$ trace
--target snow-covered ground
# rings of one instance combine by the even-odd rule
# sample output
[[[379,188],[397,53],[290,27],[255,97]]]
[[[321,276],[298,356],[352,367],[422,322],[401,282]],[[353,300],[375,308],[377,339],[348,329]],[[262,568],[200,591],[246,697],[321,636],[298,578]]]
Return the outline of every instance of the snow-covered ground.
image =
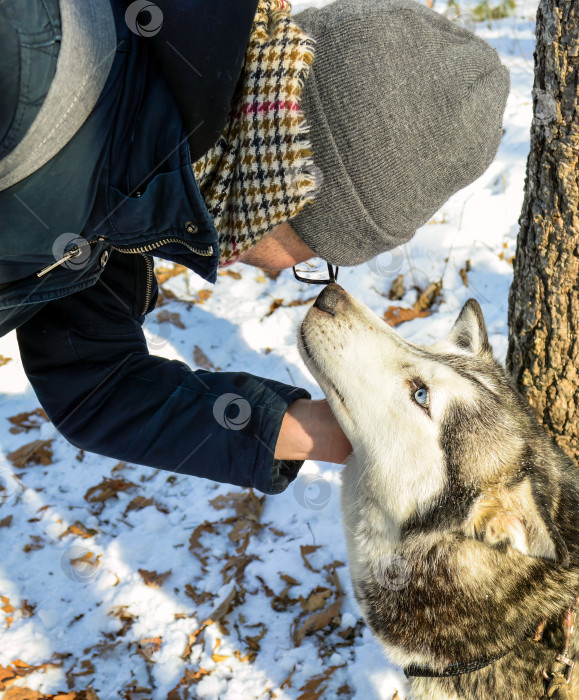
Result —
[[[80,453],[59,436],[41,416],[32,416],[29,429],[16,432],[7,418],[39,408],[20,364],[14,333],[0,340],[0,355],[11,360],[0,367],[0,572],[0,690],[5,683],[7,697],[24,699],[57,695],[69,698],[175,698],[315,700],[321,698],[389,700],[408,691],[402,672],[389,664],[363,622],[352,594],[339,510],[340,468],[327,463],[306,462],[298,480],[280,496],[264,497],[238,488]],[[497,356],[504,358],[507,342],[507,301],[521,205],[531,117],[535,3],[524,1],[511,18],[474,25],[477,32],[497,48],[511,72],[512,87],[504,122],[505,131],[496,160],[480,179],[451,198],[404,248],[359,267],[340,270],[341,285],[382,315],[391,304],[410,307],[428,283],[442,281],[442,296],[429,316],[399,325],[399,332],[414,342],[430,343],[447,332],[465,300],[473,295],[482,305]],[[178,297],[152,313],[146,325],[153,352],[194,364],[248,371],[305,387],[318,397],[322,395],[297,354],[295,332],[308,307],[289,303],[310,298],[316,291],[297,282],[288,270],[273,281],[256,269],[237,265],[221,275],[214,289],[191,274],[171,276],[162,286]],[[17,466],[6,455],[35,440],[51,440],[39,453],[46,463]],[[407,291],[401,302],[387,300],[393,278],[402,273]],[[162,320],[164,313],[178,314],[183,328]],[[326,1],[295,3],[294,11]],[[205,288],[213,293],[201,303],[187,304],[184,300],[203,300]],[[268,315],[274,300],[284,302]],[[33,689],[18,695],[16,686]]]

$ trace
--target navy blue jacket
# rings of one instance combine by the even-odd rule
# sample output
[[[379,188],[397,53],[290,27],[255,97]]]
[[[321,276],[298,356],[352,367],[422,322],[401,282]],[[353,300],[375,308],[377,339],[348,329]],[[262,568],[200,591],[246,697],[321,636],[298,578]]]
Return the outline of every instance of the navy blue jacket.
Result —
[[[244,373],[192,371],[186,364],[149,355],[142,329],[145,314],[154,308],[157,294],[151,255],[183,264],[210,282],[215,282],[219,251],[217,232],[203,202],[191,169],[191,147],[201,154],[220,131],[229,101],[222,95],[210,103],[207,125],[196,142],[162,73],[170,63],[170,57],[125,27],[123,4],[114,0],[118,46],[111,73],[94,111],[69,144],[40,170],[0,195],[0,333],[16,328],[24,369],[44,409],[60,432],[74,445],[110,457],[276,493],[282,491],[296,475],[302,462],[280,462],[272,457],[286,408],[297,398],[310,396],[305,390]],[[216,34],[210,20],[203,0],[188,0],[180,9],[180,24],[194,28],[199,57],[218,53],[224,24]],[[235,32],[238,49],[231,52],[231,38],[227,39],[229,70],[219,69],[227,95],[232,95],[256,2],[247,2],[245,25],[238,21],[228,32]],[[39,277],[36,273],[54,262],[53,242],[63,233],[79,235],[86,241],[79,256]],[[236,413],[248,409],[241,429],[235,423]],[[210,3],[225,10],[230,0]]]

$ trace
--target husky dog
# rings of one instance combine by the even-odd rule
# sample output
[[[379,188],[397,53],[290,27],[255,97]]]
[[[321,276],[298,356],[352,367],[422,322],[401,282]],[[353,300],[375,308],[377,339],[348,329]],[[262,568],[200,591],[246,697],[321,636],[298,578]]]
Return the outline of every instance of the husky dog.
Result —
[[[406,341],[377,316],[334,283],[325,288],[301,324],[298,342],[302,356],[321,387],[354,450],[343,472],[342,506],[354,592],[367,622],[390,658],[412,678],[412,696],[421,700],[531,700],[545,697],[579,699],[579,672],[569,680],[579,647],[571,627],[579,586],[579,469],[540,427],[531,410],[492,353],[480,307],[475,300],[468,300],[446,340],[425,348]]]

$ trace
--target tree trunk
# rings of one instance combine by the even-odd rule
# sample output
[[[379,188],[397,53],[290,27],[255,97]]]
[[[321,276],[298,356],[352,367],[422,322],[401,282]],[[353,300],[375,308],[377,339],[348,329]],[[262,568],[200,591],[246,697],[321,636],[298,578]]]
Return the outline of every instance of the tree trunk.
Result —
[[[509,296],[509,340],[507,365],[520,389],[537,412],[539,419],[569,455],[579,461],[579,122],[579,0],[541,0],[537,13],[533,120],[524,199],[514,266],[514,277]]]

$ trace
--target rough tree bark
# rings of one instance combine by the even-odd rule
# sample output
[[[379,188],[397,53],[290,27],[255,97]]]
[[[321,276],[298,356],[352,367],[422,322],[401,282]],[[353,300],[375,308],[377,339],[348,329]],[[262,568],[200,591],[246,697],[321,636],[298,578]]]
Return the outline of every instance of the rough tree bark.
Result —
[[[509,297],[509,341],[507,364],[517,384],[537,412],[540,420],[565,451],[579,461],[579,99],[579,0],[541,0],[537,13],[533,120],[524,197],[514,268],[514,278]]]

